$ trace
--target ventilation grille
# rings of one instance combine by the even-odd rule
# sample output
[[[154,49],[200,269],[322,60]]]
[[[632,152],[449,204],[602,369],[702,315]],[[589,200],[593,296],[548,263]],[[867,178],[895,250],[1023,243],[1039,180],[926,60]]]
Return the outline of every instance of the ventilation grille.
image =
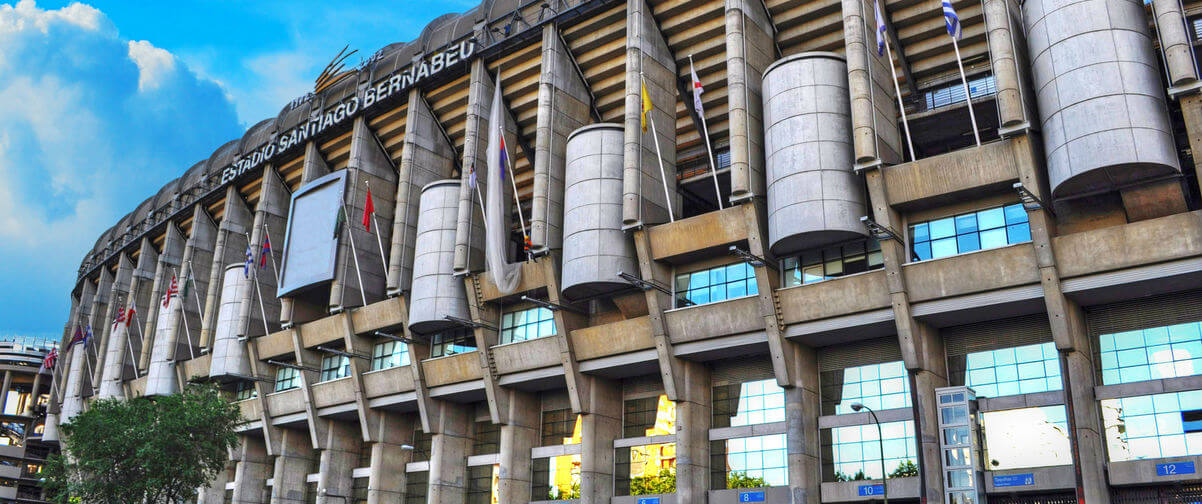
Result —
[[[1019,317],[955,326],[941,329],[948,357],[968,355],[970,353],[1049,342],[1053,339],[1046,313],[1040,313]]]
[[[647,397],[663,393],[663,383],[659,375],[657,374],[627,378],[622,380],[623,398],[626,399]]]
[[[818,356],[821,371],[834,371],[846,368],[887,362],[900,361],[902,357],[896,336],[880,338],[856,342],[852,344],[834,345],[819,349]]]
[[[1131,300],[1107,305],[1101,305],[1088,308],[1086,312],[1090,335],[1095,337],[1099,335],[1153,327],[1165,326],[1202,320],[1202,289]]]
[[[766,355],[760,355],[730,359],[714,364],[711,371],[712,385],[716,386],[767,379],[775,376],[770,357]]]

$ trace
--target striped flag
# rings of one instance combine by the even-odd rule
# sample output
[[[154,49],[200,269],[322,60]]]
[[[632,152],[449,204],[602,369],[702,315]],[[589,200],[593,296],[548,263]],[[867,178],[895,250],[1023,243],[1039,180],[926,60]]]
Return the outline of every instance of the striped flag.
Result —
[[[58,351],[56,348],[49,351],[43,361],[42,369],[48,370],[53,369],[55,364],[58,357]]]
[[[502,127],[499,134],[499,161],[500,179],[504,181],[506,176],[507,154],[507,149],[505,141],[505,135]]]
[[[693,96],[693,103],[695,111],[699,117],[704,117],[703,102],[702,104],[701,94],[705,91],[696,73],[692,60],[690,58],[690,74],[692,83],[691,85]]]
[[[178,292],[178,279],[174,274],[169,285],[166,293],[164,296],[162,305],[166,309],[169,305],[171,298],[176,296]]]
[[[949,35],[958,41],[962,39],[962,32],[960,22],[957,13],[949,0],[943,0],[942,4],[943,14]]]
[[[272,251],[270,241],[269,235],[265,235],[264,242],[261,247],[260,256],[260,269],[265,269],[267,265],[268,258]],[[370,191],[369,193],[368,204],[370,208]]]
[[[248,244],[245,254],[244,271],[244,277],[249,278],[252,265],[253,264],[254,256],[251,246]]]
[[[878,49],[878,56],[882,56],[885,54],[886,44],[886,34],[887,28],[880,8],[879,1],[874,1],[874,10],[876,25],[876,38]]]

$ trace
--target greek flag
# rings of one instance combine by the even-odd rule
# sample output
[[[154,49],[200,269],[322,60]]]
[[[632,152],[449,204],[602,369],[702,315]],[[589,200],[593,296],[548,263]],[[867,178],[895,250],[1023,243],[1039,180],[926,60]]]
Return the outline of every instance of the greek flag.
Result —
[[[943,0],[942,4],[943,12],[948,33],[956,40],[958,41],[962,39],[962,32],[960,22],[957,13],[949,0]]]
[[[887,29],[880,8],[879,1],[874,1],[874,10],[876,25],[876,38],[878,50],[878,56],[882,56],[885,54],[886,46],[886,40],[885,38]]]

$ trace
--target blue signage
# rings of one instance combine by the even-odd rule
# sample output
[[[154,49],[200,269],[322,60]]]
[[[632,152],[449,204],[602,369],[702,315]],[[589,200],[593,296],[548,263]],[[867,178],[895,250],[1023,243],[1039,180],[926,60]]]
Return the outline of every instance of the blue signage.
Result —
[[[765,493],[762,491],[750,491],[748,492],[741,492],[739,495],[739,503],[756,502],[765,502]]]
[[[649,498],[638,498],[638,504],[661,504],[660,497],[651,497]]]
[[[1156,470],[1157,476],[1171,476],[1185,474],[1194,474],[1196,471],[1194,462],[1190,461],[1183,461],[1181,462],[1166,463],[1156,464]]]
[[[1027,486],[1034,485],[1034,478],[1032,473],[1026,473],[1022,474],[1002,475],[993,475],[993,483],[994,487],[1004,487]]]
[[[860,485],[858,488],[858,496],[876,496],[884,494],[884,484],[876,484],[874,485]]]

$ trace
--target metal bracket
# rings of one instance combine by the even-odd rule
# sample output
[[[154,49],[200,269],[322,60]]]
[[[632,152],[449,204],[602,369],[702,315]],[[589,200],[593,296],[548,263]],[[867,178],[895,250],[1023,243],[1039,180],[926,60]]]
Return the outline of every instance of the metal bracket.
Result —
[[[737,246],[733,245],[728,249],[731,254],[740,258],[753,267],[757,267],[766,266],[774,270],[777,269],[776,265],[764,258],[742,249]]]
[[[890,240],[894,240],[900,243],[904,243],[904,241],[898,233],[886,226],[881,225],[868,216],[863,216],[859,219],[869,231],[873,238],[879,241]]]
[[[493,331],[499,330],[495,327],[487,324],[474,322],[474,321],[449,315],[445,315],[443,319],[462,326],[474,329],[481,328]]]
[[[552,302],[529,297],[530,296],[523,295],[521,299],[552,311],[557,311],[562,310],[584,315],[587,315],[588,313],[577,308]]]
[[[1016,190],[1024,208],[1028,211],[1045,210],[1051,214],[1055,215],[1051,207],[1043,202],[1042,200],[1020,182],[1015,182],[1012,187]]]
[[[315,347],[318,351],[350,358],[357,358],[366,360],[370,360],[371,356],[346,351],[339,349],[330,348],[319,345]]]
[[[378,337],[379,337],[393,341],[408,344],[420,344],[420,342],[411,338],[393,335],[379,331],[375,331],[373,334]]]
[[[644,280],[629,273],[619,271],[618,276],[621,279],[644,291],[648,291],[653,289],[668,295],[673,295],[669,288],[654,280]]]
[[[320,369],[291,363],[278,361],[269,359],[266,362],[271,365],[292,369],[300,371],[307,371],[316,373],[320,373],[322,371]]]

